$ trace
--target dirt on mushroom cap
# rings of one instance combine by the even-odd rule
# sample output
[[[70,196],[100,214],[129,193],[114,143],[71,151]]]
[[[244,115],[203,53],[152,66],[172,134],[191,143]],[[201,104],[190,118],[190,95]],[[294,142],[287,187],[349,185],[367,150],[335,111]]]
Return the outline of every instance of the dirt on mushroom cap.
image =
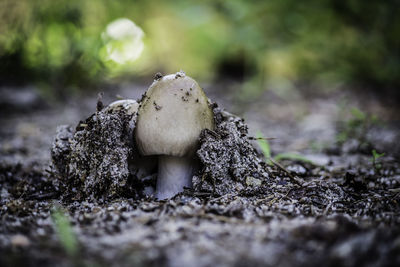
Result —
[[[139,112],[135,136],[139,151],[143,155],[159,155],[184,156],[191,155],[196,147],[198,138],[202,129],[214,129],[214,124],[213,115],[211,110],[208,105],[208,100],[203,91],[195,80],[187,76],[182,72],[165,76],[154,81],[147,91],[145,96],[142,100]]]

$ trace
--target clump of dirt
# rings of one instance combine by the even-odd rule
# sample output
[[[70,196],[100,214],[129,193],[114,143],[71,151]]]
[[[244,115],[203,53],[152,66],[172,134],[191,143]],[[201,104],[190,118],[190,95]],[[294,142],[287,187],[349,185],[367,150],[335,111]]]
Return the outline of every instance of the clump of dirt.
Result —
[[[249,187],[258,186],[266,182],[269,177],[266,164],[262,161],[248,139],[248,128],[243,119],[227,112],[219,108],[215,103],[213,109],[216,125],[215,131],[205,129],[200,136],[200,147],[197,154],[203,166],[202,172],[193,178],[194,187],[196,191],[208,192],[219,196],[230,193],[237,193]]]
[[[69,160],[69,155],[71,151],[71,143],[74,137],[74,133],[72,127],[68,125],[62,125],[57,127],[56,134],[51,150],[51,156],[52,160],[53,168],[56,174],[63,180],[68,179],[69,169],[68,170]]]
[[[118,197],[131,197],[138,198],[142,189],[135,176],[130,173],[129,168],[129,163],[133,157],[135,151],[132,142],[132,125],[135,121],[136,113],[130,115],[124,108],[117,111],[111,111],[108,109],[103,109],[92,115],[84,121],[79,123],[74,133],[71,127],[67,126],[59,127],[57,133],[52,149],[52,160],[56,176],[61,181],[61,186],[64,190],[63,199],[72,201],[85,199],[96,200],[112,199]]]

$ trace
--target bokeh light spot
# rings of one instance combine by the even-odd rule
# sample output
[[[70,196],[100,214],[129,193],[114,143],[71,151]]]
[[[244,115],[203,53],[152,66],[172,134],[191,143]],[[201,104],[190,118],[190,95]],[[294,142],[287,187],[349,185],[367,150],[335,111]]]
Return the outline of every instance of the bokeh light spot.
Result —
[[[106,54],[104,60],[111,60],[116,63],[121,65],[129,63],[134,61],[138,59],[142,53],[144,49],[144,45],[143,40],[144,34],[143,30],[132,21],[126,18],[120,18],[108,24],[105,30],[102,34],[102,38],[105,44],[105,48]]]

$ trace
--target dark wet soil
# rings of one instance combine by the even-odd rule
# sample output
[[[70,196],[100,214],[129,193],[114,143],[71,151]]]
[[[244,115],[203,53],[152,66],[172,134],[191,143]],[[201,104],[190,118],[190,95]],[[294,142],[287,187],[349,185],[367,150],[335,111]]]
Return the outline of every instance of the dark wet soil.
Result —
[[[103,198],[92,194],[98,190],[87,187],[76,187],[88,193],[76,198],[66,197],[66,190],[51,168],[51,149],[58,125],[75,125],[95,112],[97,97],[91,96],[69,99],[66,105],[52,105],[42,100],[31,90],[26,90],[28,100],[7,105],[1,110],[0,149],[0,217],[0,266],[284,266],[398,266],[400,262],[400,216],[399,121],[393,107],[383,105],[372,97],[360,97],[344,91],[327,92],[324,96],[305,94],[295,91],[283,96],[271,90],[255,99],[244,99],[235,91],[220,84],[205,86],[208,96],[221,107],[244,118],[245,123],[235,116],[225,115],[214,133],[203,132],[199,156],[204,168],[194,179],[195,190],[188,190],[170,200],[161,201],[128,191],[104,191]],[[273,156],[286,152],[297,152],[313,162],[292,158],[280,160],[277,164],[267,165],[254,137],[259,130],[265,137],[274,138],[269,141]],[[109,104],[117,93],[137,100],[144,91],[146,86],[126,85],[114,91],[105,91],[103,102]],[[72,234],[67,232],[68,228],[57,222],[56,214],[65,214],[72,227]],[[79,249],[70,249],[68,245],[75,237]],[[372,149],[385,155],[372,160]],[[367,114],[375,114],[380,118],[377,123]],[[363,110],[364,117],[353,110]]]

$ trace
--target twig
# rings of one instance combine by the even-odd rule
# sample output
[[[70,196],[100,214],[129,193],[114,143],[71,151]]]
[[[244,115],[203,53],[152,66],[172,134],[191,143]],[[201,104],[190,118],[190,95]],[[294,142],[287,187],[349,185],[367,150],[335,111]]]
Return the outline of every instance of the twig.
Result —
[[[251,140],[274,140],[278,138],[273,137],[267,138],[261,137],[257,137],[249,136],[248,139]]]
[[[281,170],[286,173],[293,182],[300,186],[302,186],[302,184],[297,177],[294,177],[287,169],[277,162],[275,161],[271,158],[269,160],[276,166]]]

